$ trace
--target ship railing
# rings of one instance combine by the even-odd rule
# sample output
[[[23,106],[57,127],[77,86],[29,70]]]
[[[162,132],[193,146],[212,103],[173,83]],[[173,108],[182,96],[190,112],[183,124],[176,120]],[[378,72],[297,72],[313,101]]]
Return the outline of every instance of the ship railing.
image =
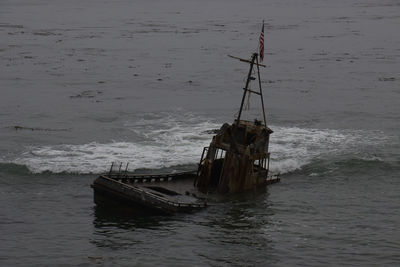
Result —
[[[124,181],[129,181],[133,183],[153,182],[157,182],[170,181],[177,178],[181,178],[187,176],[196,175],[196,170],[190,171],[186,171],[173,173],[155,174],[135,174],[128,171],[128,162],[124,167],[122,163],[117,163],[113,162],[108,172],[102,175],[114,179]]]
[[[198,177],[201,167],[205,160],[209,149],[209,147],[204,147],[203,150],[200,160],[199,165],[198,163],[197,175]]]
[[[270,153],[267,153],[265,156],[259,159],[255,160],[254,165],[262,169],[269,170],[270,157]]]
[[[119,164],[115,162],[112,162],[111,166],[108,173],[109,176],[114,175],[122,176],[126,176],[128,172],[128,169],[129,163],[126,163],[124,170],[122,168],[123,164],[121,161]],[[119,170],[115,171],[115,169],[116,168]]]

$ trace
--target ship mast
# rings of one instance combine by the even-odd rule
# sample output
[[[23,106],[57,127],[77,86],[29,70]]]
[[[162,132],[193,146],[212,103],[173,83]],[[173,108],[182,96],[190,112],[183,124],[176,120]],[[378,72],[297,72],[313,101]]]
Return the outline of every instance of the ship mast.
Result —
[[[260,66],[263,67],[267,67],[264,65],[259,63],[258,60],[258,53],[253,53],[251,60],[244,59],[237,57],[229,55],[231,57],[250,64],[250,68],[248,74],[245,86],[243,89],[244,90],[238,115],[236,121],[237,126],[239,123],[243,108],[246,95],[247,94],[253,93],[259,95],[261,99],[263,117],[264,121],[264,125],[267,126],[266,122],[266,118],[264,104],[262,92],[261,82],[260,75]],[[251,76],[254,66],[254,64],[257,68],[257,70],[259,85],[259,91],[254,91],[250,89],[249,88],[250,81],[255,79],[255,78]]]

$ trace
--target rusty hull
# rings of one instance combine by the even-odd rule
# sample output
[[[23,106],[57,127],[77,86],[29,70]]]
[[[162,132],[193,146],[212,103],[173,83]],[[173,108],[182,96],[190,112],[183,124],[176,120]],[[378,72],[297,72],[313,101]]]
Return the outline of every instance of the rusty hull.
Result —
[[[204,148],[203,154],[199,165],[198,176],[195,182],[195,186],[202,191],[216,190],[220,193],[232,193],[239,192],[266,185],[269,169],[269,154],[268,150],[269,142],[269,136],[273,131],[258,121],[251,122],[242,120],[236,121],[231,125],[225,123],[213,138],[209,146]]]

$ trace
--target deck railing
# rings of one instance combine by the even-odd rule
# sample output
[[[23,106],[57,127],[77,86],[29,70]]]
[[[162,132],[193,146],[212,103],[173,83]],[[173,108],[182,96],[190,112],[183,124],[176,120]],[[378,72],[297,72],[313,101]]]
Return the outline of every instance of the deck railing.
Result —
[[[127,179],[132,180],[136,180],[133,182],[145,182],[164,181],[168,180],[169,181],[175,178],[191,175],[193,175],[197,172],[195,170],[191,171],[186,171],[174,173],[148,174],[138,174],[129,172],[128,168],[129,162],[124,167],[122,163],[117,163],[113,162],[107,174],[103,174],[109,177],[115,179],[120,179],[124,180]]]

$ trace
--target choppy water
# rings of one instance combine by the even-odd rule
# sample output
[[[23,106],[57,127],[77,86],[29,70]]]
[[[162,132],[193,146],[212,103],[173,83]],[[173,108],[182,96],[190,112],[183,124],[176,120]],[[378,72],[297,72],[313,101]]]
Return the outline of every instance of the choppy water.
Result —
[[[397,31],[400,20],[400,3],[394,0],[308,1],[194,1],[33,1],[0,1],[0,251],[0,266],[96,265],[241,266],[321,266],[325,265],[396,266],[400,264],[400,233],[398,229],[400,201],[400,39]],[[112,161],[130,162],[130,168],[139,171],[172,171],[193,169],[212,135],[207,132],[233,120],[238,107],[247,66],[226,56],[231,54],[247,58],[256,47],[262,18],[266,21],[265,43],[267,68],[261,70],[269,126],[274,130],[271,140],[272,170],[282,173],[282,183],[269,187],[267,192],[241,194],[214,198],[216,205],[196,214],[167,217],[144,217],[105,212],[94,205],[90,185],[98,173],[104,172]]]

